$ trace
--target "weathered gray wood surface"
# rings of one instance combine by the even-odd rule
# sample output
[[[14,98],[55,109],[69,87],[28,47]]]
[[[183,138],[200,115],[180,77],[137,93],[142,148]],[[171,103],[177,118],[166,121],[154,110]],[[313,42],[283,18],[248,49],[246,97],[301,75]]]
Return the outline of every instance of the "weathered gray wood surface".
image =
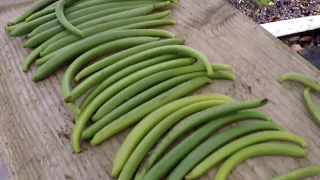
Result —
[[[319,71],[296,53],[236,10],[223,0],[182,0],[180,4],[172,6],[173,12],[172,18],[177,21],[177,25],[165,28],[186,39],[188,45],[204,52],[212,62],[231,64],[237,77],[237,82],[221,81],[216,81],[211,85],[201,89],[197,92],[208,93],[208,92],[223,93],[231,96],[237,100],[246,100],[266,96],[272,101],[262,109],[267,113],[278,123],[284,126],[286,130],[296,133],[304,137],[309,142],[308,157],[303,159],[284,157],[263,157],[251,159],[237,167],[228,178],[232,180],[262,180],[270,178],[295,168],[311,165],[320,165],[320,129],[311,121],[311,117],[304,106],[301,95],[304,87],[296,83],[287,83],[280,85],[276,79],[282,74],[293,71],[315,77],[319,77]],[[118,135],[97,147],[90,147],[86,142],[82,145],[86,150],[80,154],[73,154],[69,136],[73,126],[72,122],[73,116],[71,112],[63,102],[60,90],[60,82],[62,75],[62,71],[39,83],[32,83],[31,77],[35,69],[27,73],[22,72],[22,64],[30,50],[21,48],[25,38],[11,38],[3,30],[4,25],[32,5],[28,0],[9,1],[11,5],[4,7],[5,1],[1,0],[0,5],[0,142],[0,150],[3,154],[13,180],[61,180],[65,179],[88,180],[111,179],[109,175],[111,171],[112,162],[116,152],[128,131],[122,133]],[[215,170],[212,171],[201,179],[213,179]]]

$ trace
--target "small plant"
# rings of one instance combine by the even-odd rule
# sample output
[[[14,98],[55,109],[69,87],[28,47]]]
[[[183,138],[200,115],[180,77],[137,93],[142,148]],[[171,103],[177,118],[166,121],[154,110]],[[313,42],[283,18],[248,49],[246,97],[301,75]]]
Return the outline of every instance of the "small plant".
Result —
[[[274,4],[275,3],[271,0],[256,0],[256,3],[261,6],[273,6]]]

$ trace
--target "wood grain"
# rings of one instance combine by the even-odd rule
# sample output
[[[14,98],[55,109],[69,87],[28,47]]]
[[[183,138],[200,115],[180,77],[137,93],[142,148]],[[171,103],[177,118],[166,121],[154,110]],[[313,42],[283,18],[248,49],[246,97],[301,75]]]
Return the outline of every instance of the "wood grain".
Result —
[[[286,130],[299,134],[307,140],[309,145],[307,158],[269,157],[254,158],[238,166],[229,177],[230,180],[265,180],[295,168],[311,165],[319,165],[320,159],[320,129],[312,122],[311,117],[304,106],[302,96],[303,86],[296,83],[286,83],[282,86],[277,82],[277,78],[284,73],[291,72],[301,73],[315,78],[319,77],[319,71],[308,62],[245,16],[236,10],[223,0],[182,0],[180,4],[172,6],[173,11],[172,18],[177,21],[177,25],[165,28],[186,39],[188,45],[204,52],[212,62],[231,64],[237,77],[237,82],[221,81],[216,81],[211,85],[197,91],[196,93],[206,93],[211,92],[228,94],[237,100],[247,100],[264,96],[269,98],[271,102],[261,109],[267,113],[278,123],[284,126]],[[34,66],[29,73],[22,73],[22,64],[30,50],[21,48],[25,38],[11,38],[4,32],[3,28],[7,22],[20,14],[32,4],[28,0],[24,3],[12,3],[4,8],[0,8],[0,71],[0,150],[3,154],[11,176],[12,180],[62,180],[66,179],[89,180],[111,179],[109,175],[111,171],[112,162],[116,152],[128,132],[127,130],[97,147],[91,147],[85,142],[81,144],[86,150],[80,154],[73,154],[69,137],[73,127],[73,115],[63,102],[60,87],[60,82],[62,75],[62,70],[45,80],[38,83],[32,83],[31,77],[35,70]],[[213,179],[216,168],[201,179]],[[309,179],[320,179],[319,177]]]

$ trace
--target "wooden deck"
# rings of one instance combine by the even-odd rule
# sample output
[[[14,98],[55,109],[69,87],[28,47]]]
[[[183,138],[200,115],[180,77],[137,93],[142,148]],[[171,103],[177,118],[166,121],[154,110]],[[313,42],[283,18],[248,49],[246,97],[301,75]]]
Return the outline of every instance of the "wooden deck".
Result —
[[[319,71],[308,62],[244,15],[239,12],[223,0],[181,0],[180,5],[172,5],[172,18],[177,21],[177,25],[164,28],[173,32],[179,37],[184,37],[188,45],[204,52],[212,62],[229,64],[233,66],[233,71],[237,78],[237,82],[223,81],[218,81],[197,91],[204,93],[212,92],[228,94],[237,100],[247,100],[260,97],[268,97],[271,102],[261,109],[270,115],[276,123],[283,125],[286,130],[301,135],[309,142],[308,154],[307,158],[271,157],[261,157],[252,159],[242,164],[229,176],[229,180],[266,180],[295,168],[311,165],[320,165],[320,129],[312,122],[311,117],[304,106],[302,96],[303,86],[296,83],[286,83],[282,86],[276,81],[280,75],[289,72],[301,73],[315,78],[319,76]],[[91,147],[86,143],[81,144],[86,150],[80,154],[73,153],[69,137],[73,127],[73,115],[62,100],[60,85],[63,71],[58,71],[56,75],[38,83],[31,82],[31,77],[35,70],[34,65],[28,73],[22,73],[22,65],[30,50],[21,48],[25,38],[11,38],[4,31],[5,24],[32,5],[29,0],[24,3],[18,4],[12,3],[5,8],[1,7],[1,0],[0,5],[0,142],[0,151],[3,155],[12,180],[72,180],[109,180],[113,158],[116,152],[128,131],[119,134],[97,147]],[[216,169],[213,169],[203,180],[213,179]]]

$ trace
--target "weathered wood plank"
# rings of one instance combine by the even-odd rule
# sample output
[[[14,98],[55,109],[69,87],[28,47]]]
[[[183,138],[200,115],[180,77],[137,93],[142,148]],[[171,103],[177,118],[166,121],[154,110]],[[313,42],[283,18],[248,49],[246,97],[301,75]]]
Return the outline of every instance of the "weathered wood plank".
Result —
[[[229,180],[265,180],[294,168],[318,164],[320,159],[319,155],[320,149],[320,130],[310,119],[311,117],[305,108],[301,97],[303,86],[293,83],[278,84],[277,79],[282,74],[293,71],[315,77],[319,77],[319,71],[296,53],[225,2],[221,0],[202,0],[198,1],[188,0],[182,0],[179,5],[174,5],[172,18],[178,21],[176,26],[165,28],[186,39],[188,45],[204,52],[212,62],[231,64],[237,77],[237,81],[233,83],[228,81],[216,81],[211,85],[197,91],[196,93],[206,93],[211,92],[228,94],[238,100],[246,100],[266,96],[272,101],[261,109],[273,117],[274,121],[284,126],[286,130],[296,133],[306,138],[310,145],[308,157],[304,159],[296,159],[284,157],[265,157],[252,159],[238,167],[230,176]],[[73,154],[69,137],[73,126],[72,122],[73,116],[71,112],[63,102],[60,90],[60,82],[62,75],[62,71],[39,83],[33,83],[30,79],[36,68],[26,74],[22,72],[22,63],[30,50],[21,48],[25,38],[11,38],[0,28],[0,100],[0,150],[3,154],[12,179],[17,180],[83,179],[88,180],[109,179],[113,159],[116,152],[128,131],[122,133],[118,135],[97,147],[89,147],[88,143],[81,144],[86,150],[80,154]],[[31,4],[27,2],[22,4],[11,5],[0,9],[0,27],[5,27],[6,23],[28,8]],[[216,170],[212,170],[204,179],[212,179]]]

